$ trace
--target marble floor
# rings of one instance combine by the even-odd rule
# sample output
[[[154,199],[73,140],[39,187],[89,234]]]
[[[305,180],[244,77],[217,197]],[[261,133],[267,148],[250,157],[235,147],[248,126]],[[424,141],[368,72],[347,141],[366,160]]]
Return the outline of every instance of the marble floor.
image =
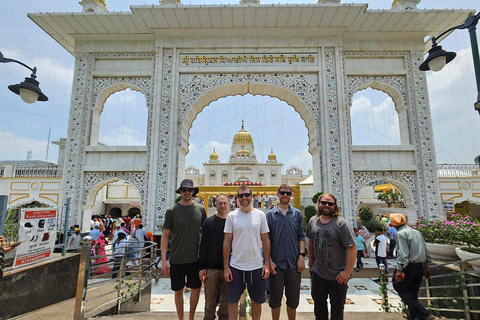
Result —
[[[345,307],[345,312],[382,312],[381,307],[382,299],[380,292],[379,284],[374,281],[377,278],[355,278],[355,272],[354,276],[348,283],[347,299]],[[174,294],[170,287],[170,279],[166,278],[160,278],[158,282],[152,286],[151,307],[151,311],[175,312]],[[310,293],[310,279],[302,279],[300,297],[300,303],[297,312],[313,312],[313,304]],[[400,298],[393,289],[390,278],[387,286],[389,303],[397,308],[400,302]],[[364,260],[365,268],[376,268],[375,260],[371,258]],[[204,307],[204,298],[202,289],[197,311],[203,311]],[[185,310],[188,310],[188,304],[190,292],[184,292]],[[393,269],[393,260],[389,261],[389,268]]]

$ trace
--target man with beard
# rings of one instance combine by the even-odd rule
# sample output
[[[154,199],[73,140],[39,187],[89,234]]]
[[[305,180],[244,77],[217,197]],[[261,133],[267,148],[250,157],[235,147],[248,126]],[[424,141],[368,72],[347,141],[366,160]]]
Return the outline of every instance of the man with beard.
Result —
[[[194,201],[194,197],[198,193],[199,189],[195,187],[192,180],[184,179],[176,192],[183,197],[178,203],[171,207],[166,211],[161,241],[162,271],[165,275],[170,276],[171,282],[171,288],[175,293],[175,303],[178,319],[184,320],[184,303],[183,290],[185,286],[191,288],[189,320],[193,320],[199,298],[201,286],[199,275],[198,252],[201,228],[206,218],[206,212],[204,207]],[[171,234],[170,261],[170,267],[167,261],[167,255],[169,239]]]
[[[336,198],[330,193],[323,193],[319,198],[317,204],[317,214],[310,219],[307,230],[309,259],[308,263],[311,273],[311,279],[312,287],[311,292],[314,303],[314,311],[316,319],[328,319],[328,314],[327,297],[330,297],[331,313],[331,319],[336,320],[343,319],[344,315],[344,305],[346,297],[347,287],[347,283],[352,273],[355,263],[357,250],[355,238],[352,227],[348,226],[346,220],[341,217],[337,204]]]
[[[239,202],[239,209],[230,213],[227,217],[224,233],[223,257],[224,261],[224,277],[227,282],[227,289],[228,311],[229,319],[238,319],[238,302],[246,286],[252,302],[252,320],[259,320],[261,316],[261,304],[265,302],[265,279],[269,278],[270,270],[270,243],[268,235],[269,231],[264,212],[252,207],[251,203],[252,199],[252,193],[251,189],[245,186],[241,186],[238,191],[237,195]],[[262,244],[264,257],[262,259]]]
[[[300,294],[301,273],[305,268],[305,235],[303,229],[303,224],[302,213],[297,209],[290,206],[290,201],[292,194],[292,188],[287,184],[281,184],[278,189],[277,196],[279,199],[279,204],[268,212],[266,216],[267,221],[270,232],[269,236],[271,243],[271,264],[270,270],[271,274],[269,280],[270,294],[269,305],[271,309],[273,320],[280,319],[281,302],[284,289],[285,291],[288,320],[294,320],[296,317],[296,308],[298,307]]]
[[[204,320],[214,320],[217,303],[218,293],[220,296],[219,307],[217,313],[219,320],[224,320],[228,319],[227,284],[223,276],[223,251],[224,231],[226,219],[228,214],[229,202],[229,197],[222,193],[217,196],[215,201],[216,211],[216,215],[210,216],[205,222],[203,226],[199,254],[199,264],[200,270],[199,274],[200,280],[204,282],[205,308]]]

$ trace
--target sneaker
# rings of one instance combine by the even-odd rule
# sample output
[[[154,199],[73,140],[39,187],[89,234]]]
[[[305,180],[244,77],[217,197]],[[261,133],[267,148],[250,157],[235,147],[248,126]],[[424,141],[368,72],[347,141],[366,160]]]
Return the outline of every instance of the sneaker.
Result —
[[[359,268],[358,267],[354,269],[356,270],[354,271],[359,272]]]

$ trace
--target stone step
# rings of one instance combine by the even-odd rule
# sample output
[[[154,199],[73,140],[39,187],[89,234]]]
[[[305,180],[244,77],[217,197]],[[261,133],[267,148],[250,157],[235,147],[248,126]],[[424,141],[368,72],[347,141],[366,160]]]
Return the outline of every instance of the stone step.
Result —
[[[93,319],[110,319],[133,320],[139,319],[144,320],[156,320],[161,319],[163,320],[178,319],[176,313],[170,312],[146,312],[142,313],[137,313],[99,317]],[[344,320],[369,320],[373,319],[378,320],[399,320],[404,319],[402,315],[397,313],[371,312],[346,312],[344,316]],[[310,320],[315,318],[313,312],[311,313],[297,313],[296,319],[301,320]],[[262,315],[261,319],[264,320],[271,319],[270,309],[268,307],[264,307],[262,311]],[[280,320],[287,320],[286,310],[282,309]],[[203,312],[196,312],[195,319],[203,319]],[[187,318],[187,314],[185,314],[185,318]],[[252,319],[249,316],[248,319]]]

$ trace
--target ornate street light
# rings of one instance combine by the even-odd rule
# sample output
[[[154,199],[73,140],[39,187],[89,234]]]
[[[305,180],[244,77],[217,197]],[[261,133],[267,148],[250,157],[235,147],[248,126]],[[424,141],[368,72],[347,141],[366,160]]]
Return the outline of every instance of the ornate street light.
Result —
[[[5,63],[14,62],[19,64],[27,68],[32,71],[30,78],[25,78],[25,80],[19,84],[13,85],[9,85],[8,88],[13,92],[21,97],[24,102],[29,103],[33,103],[36,101],[48,101],[48,97],[44,95],[39,87],[39,83],[36,79],[36,74],[37,68],[35,67],[32,69],[27,65],[19,61],[13,59],[5,58],[0,51],[0,63]]]
[[[441,46],[437,45],[436,40],[451,31],[459,29],[467,29],[469,30],[471,46],[473,58],[477,89],[477,100],[473,107],[480,113],[480,62],[478,45],[476,33],[476,26],[480,18],[480,12],[475,15],[472,12],[465,21],[460,25],[451,28],[445,31],[436,37],[432,37],[432,48],[428,51],[428,56],[419,68],[422,71],[426,71],[430,70],[434,71],[440,71],[444,66],[455,58],[456,54],[457,53],[444,51]]]

